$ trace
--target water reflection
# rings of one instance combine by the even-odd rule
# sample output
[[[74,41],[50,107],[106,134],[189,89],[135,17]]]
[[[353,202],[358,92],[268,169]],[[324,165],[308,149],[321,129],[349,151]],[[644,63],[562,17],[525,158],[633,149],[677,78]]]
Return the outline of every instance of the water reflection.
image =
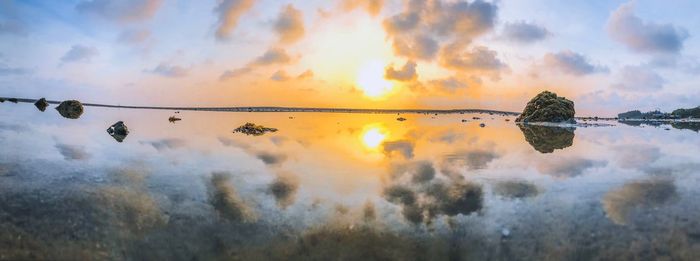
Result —
[[[523,124],[518,125],[524,135],[527,142],[536,150],[542,153],[551,153],[557,150],[569,147],[573,145],[574,133],[574,128],[568,128],[543,126]]]
[[[602,202],[608,217],[617,224],[626,224],[631,220],[631,211],[642,211],[647,212],[653,209],[661,206],[677,198],[677,190],[672,180],[668,179],[651,179],[653,180],[636,181],[626,184],[619,188],[610,191],[604,196]]]
[[[181,112],[186,120],[174,126],[165,120],[171,112],[92,109],[78,120],[66,121],[56,114],[40,113],[31,105],[2,108],[0,117],[0,165],[0,259],[56,259],[223,260],[354,259],[449,259],[462,260],[666,258],[683,260],[698,256],[700,208],[697,172],[700,156],[692,153],[700,143],[700,136],[693,132],[675,130],[665,131],[623,127],[576,129],[577,143],[573,144],[573,130],[511,124],[498,115],[484,119],[486,126],[460,120],[484,115],[416,115],[404,122],[395,121],[396,115],[362,114],[274,114]],[[278,132],[260,136],[231,133],[232,128],[248,123],[253,117],[257,125],[285,127]],[[104,127],[124,119],[133,129],[120,144],[104,134]]]

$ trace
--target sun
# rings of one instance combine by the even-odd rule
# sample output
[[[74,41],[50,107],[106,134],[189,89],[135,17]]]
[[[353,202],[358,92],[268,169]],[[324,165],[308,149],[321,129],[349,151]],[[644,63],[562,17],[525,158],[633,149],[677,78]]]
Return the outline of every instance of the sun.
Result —
[[[374,99],[379,99],[383,98],[392,91],[393,87],[392,83],[384,78],[384,66],[382,62],[378,60],[371,60],[359,67],[357,74],[356,83],[358,87],[362,89],[363,93],[368,97]]]

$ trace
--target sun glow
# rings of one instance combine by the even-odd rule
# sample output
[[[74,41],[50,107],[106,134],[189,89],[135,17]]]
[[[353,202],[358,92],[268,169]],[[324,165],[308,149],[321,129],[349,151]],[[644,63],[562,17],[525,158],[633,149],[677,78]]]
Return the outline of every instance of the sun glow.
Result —
[[[364,146],[370,149],[377,149],[384,141],[389,136],[386,130],[380,126],[374,125],[370,125],[365,128],[361,136],[361,139]]]
[[[363,91],[366,96],[375,99],[379,99],[384,97],[392,91],[393,84],[384,78],[384,65],[378,60],[372,60],[360,67],[357,73],[356,83]]]

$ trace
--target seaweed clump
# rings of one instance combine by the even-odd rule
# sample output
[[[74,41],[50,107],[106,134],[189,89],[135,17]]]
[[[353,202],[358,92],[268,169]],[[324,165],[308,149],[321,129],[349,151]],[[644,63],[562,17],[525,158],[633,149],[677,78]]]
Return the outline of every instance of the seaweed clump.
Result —
[[[239,133],[243,133],[247,135],[260,136],[265,134],[269,132],[275,132],[278,130],[275,128],[271,128],[260,125],[257,125],[253,123],[245,123],[245,124],[233,130],[235,131],[232,132]]]

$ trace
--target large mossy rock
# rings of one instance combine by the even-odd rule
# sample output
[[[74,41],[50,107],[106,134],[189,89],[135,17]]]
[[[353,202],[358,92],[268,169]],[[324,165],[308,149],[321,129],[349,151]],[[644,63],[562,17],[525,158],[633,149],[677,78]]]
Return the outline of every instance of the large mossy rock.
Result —
[[[528,103],[523,112],[516,120],[518,122],[552,122],[556,123],[565,122],[573,122],[575,113],[574,102],[563,97],[559,97],[554,93],[548,91],[544,91],[536,96],[531,100]]]
[[[77,119],[82,115],[83,111],[83,104],[76,100],[68,100],[60,103],[58,107],[56,107],[56,109],[63,117],[71,119]]]

